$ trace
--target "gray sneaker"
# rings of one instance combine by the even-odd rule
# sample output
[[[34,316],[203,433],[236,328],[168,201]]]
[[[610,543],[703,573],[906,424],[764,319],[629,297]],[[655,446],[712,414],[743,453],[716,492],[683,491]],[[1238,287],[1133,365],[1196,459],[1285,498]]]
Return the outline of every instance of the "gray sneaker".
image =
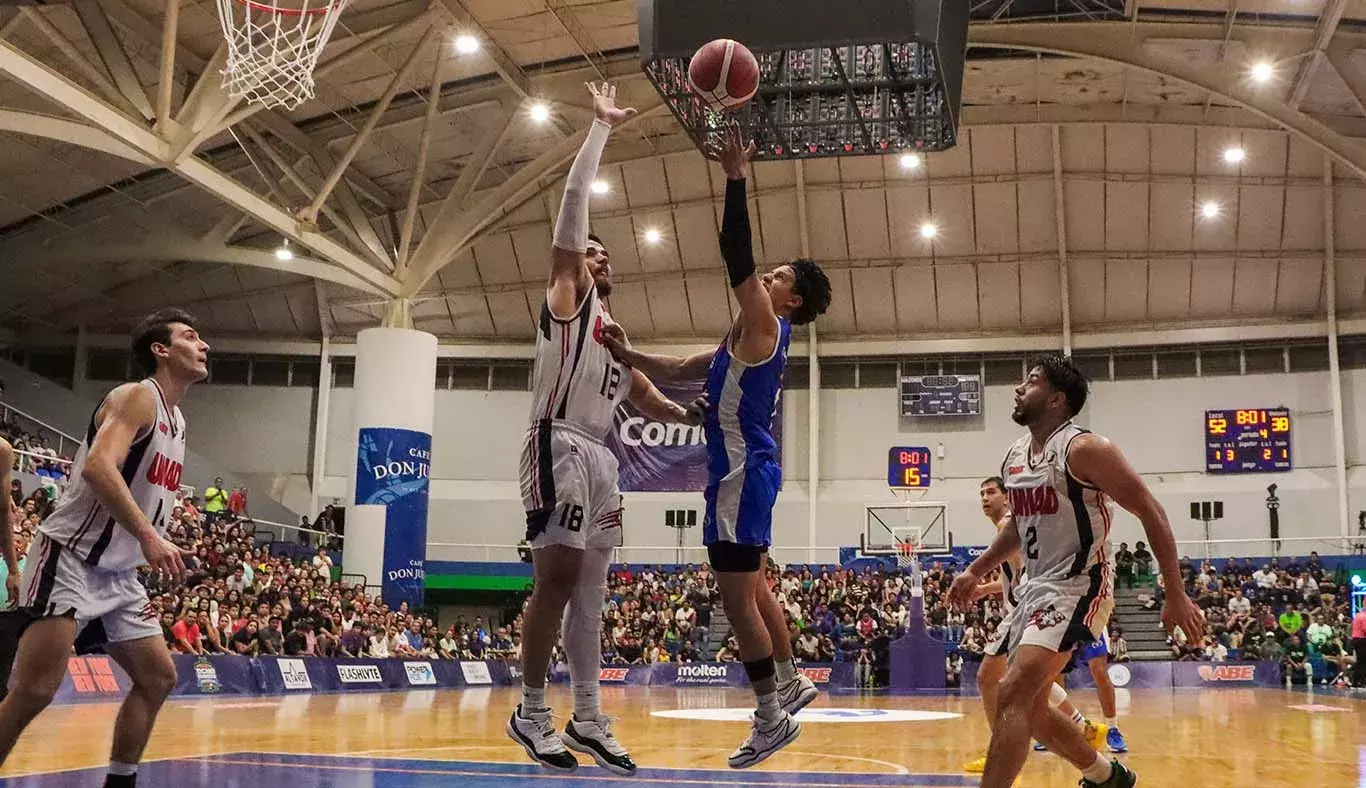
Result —
[[[751,735],[728,757],[728,763],[731,768],[739,769],[748,768],[763,761],[799,737],[801,727],[785,710],[778,719],[770,722],[763,721],[755,715]]]

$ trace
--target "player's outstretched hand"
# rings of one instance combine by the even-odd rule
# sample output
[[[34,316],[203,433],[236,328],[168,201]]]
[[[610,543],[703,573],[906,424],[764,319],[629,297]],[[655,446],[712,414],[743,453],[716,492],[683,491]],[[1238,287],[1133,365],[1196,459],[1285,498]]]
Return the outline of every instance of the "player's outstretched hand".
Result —
[[[1189,643],[1198,643],[1203,636],[1205,628],[1205,617],[1198,605],[1184,592],[1178,591],[1167,596],[1161,612],[1161,621],[1169,633],[1179,627]]]
[[[690,405],[685,408],[685,416],[682,422],[688,426],[698,426],[702,424],[709,409],[709,400],[705,394],[696,398]]]
[[[186,569],[181,549],[160,535],[156,535],[142,542],[143,556],[150,568],[154,571],[163,572],[178,580],[184,576]]]
[[[740,180],[747,177],[748,162],[757,149],[754,141],[744,142],[738,121],[731,121],[723,133],[724,142],[718,149],[714,144],[710,150],[717,156],[722,167],[729,180]]]
[[[619,108],[616,103],[617,93],[617,86],[607,82],[598,85],[590,82],[586,84],[593,97],[594,109],[596,118],[610,125],[615,126],[636,115],[638,110],[632,108]]]
[[[951,607],[964,610],[968,609],[972,605],[977,588],[982,580],[969,568],[964,569],[954,580],[947,596],[947,600]]]

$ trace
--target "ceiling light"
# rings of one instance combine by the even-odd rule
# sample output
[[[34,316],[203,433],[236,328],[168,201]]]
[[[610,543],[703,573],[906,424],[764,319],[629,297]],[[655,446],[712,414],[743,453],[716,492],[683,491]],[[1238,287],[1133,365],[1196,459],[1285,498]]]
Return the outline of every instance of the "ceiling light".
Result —
[[[455,38],[455,49],[461,54],[472,54],[478,52],[481,46],[479,39],[472,35],[466,34],[461,34]]]
[[[1209,219],[1216,218],[1219,214],[1221,209],[1219,203],[1212,201],[1207,201],[1201,205],[1200,212],[1203,217]]]
[[[609,192],[610,188],[608,182],[601,180],[594,180],[591,186],[591,189],[594,194],[605,194]]]
[[[646,230],[644,234],[644,238],[647,243],[656,244],[660,242],[662,238],[662,234],[659,230],[651,228]]]
[[[930,240],[936,237],[938,233],[937,227],[931,222],[926,221],[919,227],[919,233],[921,237],[927,240]]]
[[[530,106],[530,116],[533,121],[540,122],[545,122],[549,119],[551,114],[549,105],[543,102],[536,102]]]
[[[1273,77],[1275,72],[1273,64],[1269,61],[1260,61],[1252,65],[1250,75],[1253,80],[1258,83],[1265,83],[1270,81]]]
[[[289,261],[293,259],[294,255],[287,240],[282,243],[282,245],[274,250],[274,254],[277,260],[284,261]]]
[[[921,156],[916,153],[907,153],[900,156],[900,165],[903,170],[915,170],[919,168],[921,164]]]
[[[1242,147],[1234,146],[1224,150],[1223,155],[1224,161],[1229,164],[1238,164],[1244,161],[1246,157],[1246,152]]]

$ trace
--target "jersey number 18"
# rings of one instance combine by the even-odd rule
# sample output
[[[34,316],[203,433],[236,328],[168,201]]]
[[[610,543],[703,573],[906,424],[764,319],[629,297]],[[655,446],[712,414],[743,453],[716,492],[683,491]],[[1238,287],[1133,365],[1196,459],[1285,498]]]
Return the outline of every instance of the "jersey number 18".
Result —
[[[600,394],[608,399],[612,399],[615,397],[621,376],[620,368],[608,362],[605,366],[604,374],[600,388]]]

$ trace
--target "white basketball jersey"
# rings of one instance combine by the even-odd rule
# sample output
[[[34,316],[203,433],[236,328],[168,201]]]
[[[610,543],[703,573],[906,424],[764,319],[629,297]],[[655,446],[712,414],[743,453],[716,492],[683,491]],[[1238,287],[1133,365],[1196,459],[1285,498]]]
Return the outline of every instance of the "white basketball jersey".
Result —
[[[630,391],[631,379],[629,369],[615,361],[603,343],[602,328],[613,323],[595,289],[591,287],[571,319],[561,321],[552,315],[547,302],[543,302],[536,341],[533,375],[531,422],[566,422],[595,437],[604,438],[612,428],[615,411]]]
[[[114,520],[82,477],[88,451],[97,431],[95,417],[99,406],[91,418],[87,433],[75,457],[70,476],[71,482],[60,498],[53,512],[39,527],[40,531],[89,565],[106,571],[123,571],[133,569],[145,563],[139,542]],[[137,435],[121,468],[122,477],[138,506],[149,518],[159,534],[166,533],[166,519],[171,513],[182,474],[185,446],[185,423],[178,407],[170,410],[158,383],[150,378],[138,383],[153,390],[157,404],[156,425]]]
[[[1059,581],[1088,574],[1094,567],[1109,563],[1108,537],[1112,514],[1102,492],[1079,481],[1069,473],[1066,454],[1072,440],[1087,431],[1069,421],[1060,426],[1047,440],[1040,455],[1032,455],[1030,434],[1023,435],[1008,451],[1002,469],[1011,510],[1019,531],[1025,560],[1025,573],[1031,581]]]
[[[1000,578],[1002,585],[1002,614],[1008,614],[1019,604],[1015,591],[1023,582],[1023,569],[1015,563],[1013,559],[1009,559],[1001,564],[1000,571]]]

